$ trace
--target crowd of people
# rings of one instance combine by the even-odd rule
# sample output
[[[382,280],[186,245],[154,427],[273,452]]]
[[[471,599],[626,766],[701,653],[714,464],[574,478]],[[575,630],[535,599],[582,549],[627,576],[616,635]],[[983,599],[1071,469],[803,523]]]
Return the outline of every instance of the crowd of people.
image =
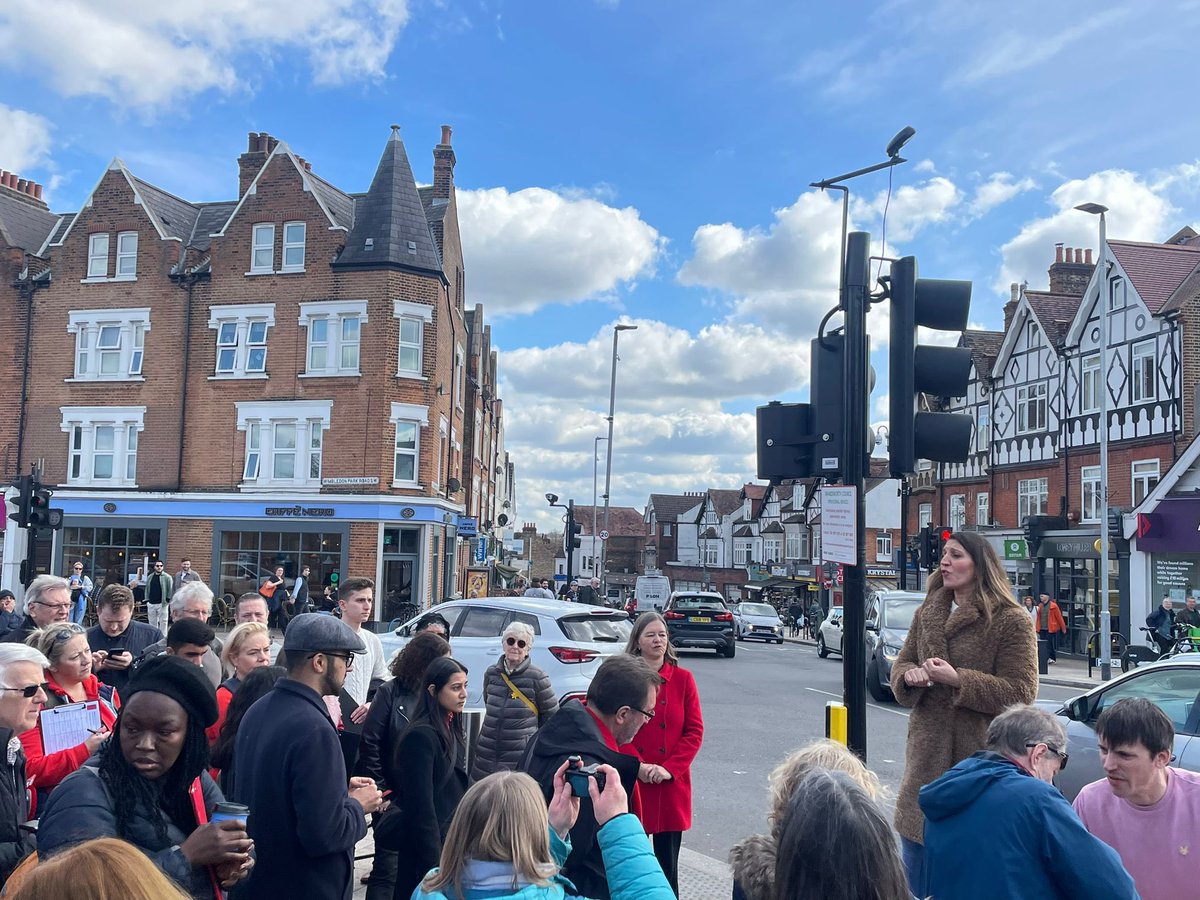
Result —
[[[375,589],[369,578],[346,578],[337,591],[338,616],[304,612],[288,618],[281,645],[272,641],[270,601],[257,590],[236,600],[234,626],[222,644],[209,625],[213,594],[197,577],[171,589],[168,633],[133,619],[134,597],[128,585],[107,585],[95,600],[98,623],[89,630],[72,621],[71,581],[42,575],[26,591],[26,611],[0,645],[0,736],[8,745],[0,787],[0,874],[7,897],[116,896],[88,888],[95,866],[117,867],[111,879],[130,898],[349,898],[354,886],[355,847],[373,829],[375,850],[366,890],[371,900],[559,900],[669,900],[680,896],[679,860],[683,834],[692,827],[692,765],[703,747],[704,722],[697,682],[676,656],[662,614],[639,615],[624,648],[598,665],[584,698],[561,701],[530,655],[537,633],[515,621],[501,635],[494,664],[475,674],[454,658],[448,621],[435,610],[419,619],[407,644],[389,663],[369,628]],[[1173,767],[1174,724],[1148,699],[1123,698],[1102,709],[1094,726],[1105,778],[1082,789],[1072,806],[1052,784],[1069,760],[1066,732],[1056,717],[1037,707],[1037,633],[1055,622],[1052,613],[1014,601],[1001,565],[984,537],[964,532],[949,539],[891,674],[897,702],[910,709],[906,761],[891,824],[879,779],[843,745],[819,739],[790,754],[769,776],[768,833],[743,839],[731,852],[734,900],[911,900],[915,898],[1176,898],[1193,895],[1200,880],[1200,849],[1189,846],[1200,829],[1200,776]],[[94,726],[63,743],[51,715],[78,705],[95,712]],[[469,742],[464,713],[471,678],[481,678],[485,712],[478,738]]]

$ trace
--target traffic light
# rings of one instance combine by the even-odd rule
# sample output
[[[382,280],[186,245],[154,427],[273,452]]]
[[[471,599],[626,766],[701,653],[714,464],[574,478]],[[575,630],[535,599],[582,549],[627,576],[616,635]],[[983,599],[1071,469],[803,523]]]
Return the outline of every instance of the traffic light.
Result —
[[[582,530],[582,525],[576,522],[574,515],[573,501],[569,501],[564,546],[568,556],[572,550],[580,548],[582,543],[580,535]]]
[[[836,477],[842,472],[844,451],[844,334],[834,333],[811,341],[810,372],[810,403],[785,404],[775,401],[756,409],[758,478],[772,482],[818,476]]]
[[[1124,539],[1123,528],[1123,520],[1124,512],[1119,508],[1108,508],[1108,532],[1110,541],[1120,541]]]
[[[50,510],[50,502],[53,492],[40,483],[35,481],[32,486],[27,519],[27,527],[31,529],[52,528],[52,513],[58,512],[57,520],[61,526],[61,511]]]
[[[953,529],[946,527],[937,528],[932,526],[926,526],[919,532],[921,564],[926,570],[933,570],[938,566],[945,542],[953,536]]]
[[[15,519],[18,526],[27,529],[34,481],[33,476],[29,474],[19,476],[15,485],[20,495],[16,498],[17,508]]]
[[[889,451],[891,475],[898,478],[914,472],[916,459],[946,462],[962,462],[968,459],[973,421],[970,415],[918,411],[918,400],[923,393],[932,397],[964,397],[970,377],[971,356],[970,349],[917,344],[917,326],[946,331],[963,331],[967,328],[972,282],[919,278],[916,258],[910,256],[891,262],[890,291],[890,382]]]

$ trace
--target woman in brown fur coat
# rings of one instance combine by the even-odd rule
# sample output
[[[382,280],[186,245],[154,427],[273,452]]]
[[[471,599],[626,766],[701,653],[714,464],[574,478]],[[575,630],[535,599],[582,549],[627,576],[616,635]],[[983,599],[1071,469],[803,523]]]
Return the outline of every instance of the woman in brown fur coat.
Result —
[[[960,761],[985,748],[987,727],[992,719],[1010,705],[1032,703],[1038,690],[1036,636],[1029,614],[1012,598],[1011,587],[998,556],[984,538],[972,532],[957,532],[944,543],[938,571],[929,577],[927,597],[916,613],[903,648],[892,669],[891,684],[898,703],[913,709],[909,719],[905,770],[897,800],[895,821],[912,890],[917,897],[927,896],[924,871],[923,816],[917,803],[918,791]]]

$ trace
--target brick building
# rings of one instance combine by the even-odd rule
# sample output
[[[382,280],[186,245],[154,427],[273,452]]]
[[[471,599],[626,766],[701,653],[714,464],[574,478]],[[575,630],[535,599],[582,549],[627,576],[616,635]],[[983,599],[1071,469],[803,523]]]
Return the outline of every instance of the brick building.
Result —
[[[9,183],[0,188],[0,312],[28,332],[28,357],[9,346],[0,360],[0,392],[18,402],[3,404],[8,436],[2,461],[8,478],[39,459],[67,520],[44,561],[54,572],[79,557],[97,584],[122,579],[156,557],[173,569],[185,555],[220,594],[252,589],[278,563],[292,577],[309,564],[314,581],[352,574],[372,576],[379,582],[377,615],[386,621],[400,602],[429,603],[452,593],[468,557],[456,530],[461,516],[494,523],[511,491],[512,466],[503,449],[502,405],[496,395],[496,364],[481,306],[467,311],[449,126],[434,150],[433,185],[418,189],[398,126],[393,127],[366,192],[348,192],[321,178],[281,140],[253,132],[239,159],[236,199],[191,203],[144,181],[114,158],[78,212],[50,214],[36,192]],[[5,537],[4,585],[15,586],[25,534],[9,525]],[[24,403],[19,385],[28,362]]]

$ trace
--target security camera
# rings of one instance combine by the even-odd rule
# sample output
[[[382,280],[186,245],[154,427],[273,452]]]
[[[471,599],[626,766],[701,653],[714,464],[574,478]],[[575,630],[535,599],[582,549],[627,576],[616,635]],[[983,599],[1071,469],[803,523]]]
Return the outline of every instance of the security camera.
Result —
[[[904,146],[916,133],[915,129],[910,125],[905,127],[893,137],[887,146],[886,151],[886,155],[890,158],[895,158]]]
[[[557,503],[559,498],[556,494],[551,493],[547,493],[545,496],[549,504],[553,505]]]

